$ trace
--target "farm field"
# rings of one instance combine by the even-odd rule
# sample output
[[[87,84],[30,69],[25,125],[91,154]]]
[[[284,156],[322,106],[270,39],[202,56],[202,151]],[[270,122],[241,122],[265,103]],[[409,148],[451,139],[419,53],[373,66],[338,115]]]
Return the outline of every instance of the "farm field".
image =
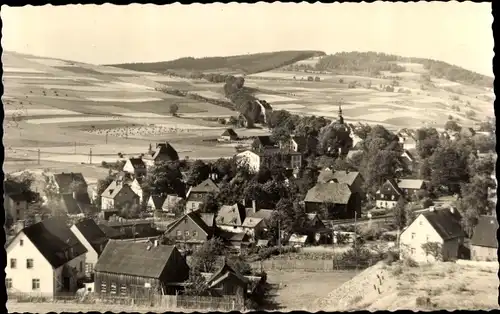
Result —
[[[3,52],[5,95],[2,96],[6,118],[4,122],[4,143],[7,148],[7,158],[22,160],[37,160],[37,148],[41,150],[41,161],[84,164],[89,161],[88,155],[91,147],[93,151],[93,163],[115,160],[118,152],[136,154],[146,149],[150,142],[170,141],[182,155],[197,158],[211,158],[234,156],[234,147],[210,142],[221,134],[226,126],[206,120],[236,116],[237,112],[216,105],[158,92],[155,88],[168,87],[214,99],[224,99],[223,84],[215,84],[202,79],[186,79],[160,73],[148,72],[140,66],[142,72],[111,66],[104,66]],[[475,113],[477,120],[493,115],[493,93],[485,88],[451,82],[442,78],[430,77],[435,88],[425,91],[420,89],[419,75],[427,73],[421,63],[399,63],[405,68],[395,92],[385,92],[385,87],[392,83],[392,79],[323,73],[287,72],[277,69],[247,74],[244,85],[257,89],[255,96],[269,102],[275,110],[283,109],[299,115],[312,115],[337,118],[338,104],[342,104],[345,121],[382,125],[393,130],[405,127],[416,128],[424,126],[442,127],[449,116],[460,120],[462,125],[470,125],[474,122],[465,115],[468,110]],[[267,133],[265,129],[237,130],[238,134],[245,136]],[[300,59],[297,63],[314,65],[319,61],[318,57]],[[172,116],[169,107],[175,103],[178,107],[177,117]],[[320,81],[307,81],[307,76],[318,76]],[[278,58],[287,58],[297,53],[284,53]],[[357,88],[348,88],[349,83],[355,83]],[[261,60],[266,53],[254,58]],[[79,143],[75,153],[74,142]],[[458,105],[462,110],[454,110]]]

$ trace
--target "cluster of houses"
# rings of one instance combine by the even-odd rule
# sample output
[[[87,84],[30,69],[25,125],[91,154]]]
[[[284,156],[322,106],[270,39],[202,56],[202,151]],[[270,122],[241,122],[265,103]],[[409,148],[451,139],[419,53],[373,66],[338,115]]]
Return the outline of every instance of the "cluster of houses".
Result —
[[[165,295],[183,294],[189,284],[189,266],[186,258],[175,245],[164,245],[156,238],[140,242],[110,238],[93,219],[84,219],[68,227],[63,220],[53,217],[44,220],[23,229],[6,244],[7,259],[6,276],[6,288],[9,293],[40,295],[48,298],[73,293],[80,289],[90,292],[101,298],[120,297],[139,299],[149,297],[154,294]],[[224,262],[215,273],[203,273],[210,295],[230,298],[237,302],[244,300],[248,292],[255,288],[261,278],[253,276],[244,276]]]

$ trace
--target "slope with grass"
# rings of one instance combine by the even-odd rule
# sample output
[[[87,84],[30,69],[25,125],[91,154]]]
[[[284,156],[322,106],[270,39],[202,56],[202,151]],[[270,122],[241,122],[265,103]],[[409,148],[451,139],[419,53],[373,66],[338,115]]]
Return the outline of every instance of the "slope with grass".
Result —
[[[418,265],[400,262],[389,265],[383,262],[369,268],[330,293],[328,297],[316,301],[316,311],[347,311],[366,310],[370,311],[407,309],[416,311],[421,310],[441,309],[446,310],[487,310],[498,309],[498,263],[483,264],[471,262],[463,263],[459,262],[455,263],[441,263]]]
[[[164,73],[168,70],[198,72],[223,72],[247,74],[267,71],[317,56],[321,56],[326,53],[318,51],[280,51],[278,52],[261,53],[223,57],[217,57],[195,58],[189,57],[177,59],[172,61],[145,63],[137,63],[115,64],[111,66],[115,67],[137,71],[143,71],[159,73]]]

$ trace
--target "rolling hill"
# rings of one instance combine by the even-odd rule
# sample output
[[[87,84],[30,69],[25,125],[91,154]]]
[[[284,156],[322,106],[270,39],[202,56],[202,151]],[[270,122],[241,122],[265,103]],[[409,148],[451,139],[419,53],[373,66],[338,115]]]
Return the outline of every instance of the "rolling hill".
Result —
[[[308,59],[313,57],[325,55],[325,52],[315,51],[280,51],[278,52],[273,52],[224,57],[216,57],[196,58],[190,57],[182,58],[171,61],[147,63],[138,63],[116,64],[110,66],[112,66],[137,71],[142,71],[160,73],[164,73],[168,71],[193,72],[205,72],[247,74],[256,73],[270,70],[292,64],[302,60]]]

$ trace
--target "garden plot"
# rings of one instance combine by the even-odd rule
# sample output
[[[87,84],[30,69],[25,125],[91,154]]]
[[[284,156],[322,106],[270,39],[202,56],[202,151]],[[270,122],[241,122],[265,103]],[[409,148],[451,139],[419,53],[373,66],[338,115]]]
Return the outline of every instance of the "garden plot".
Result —
[[[43,109],[25,108],[23,111],[24,114],[28,116],[36,116],[55,115],[80,115],[81,113],[68,110],[60,109]],[[20,110],[6,109],[5,109],[4,108],[4,112],[6,116],[18,114]]]
[[[97,121],[109,121],[114,119],[116,118],[110,117],[57,117],[59,118],[55,118],[33,119],[28,119],[25,121],[31,124],[58,124],[69,123],[80,122],[85,123]]]

